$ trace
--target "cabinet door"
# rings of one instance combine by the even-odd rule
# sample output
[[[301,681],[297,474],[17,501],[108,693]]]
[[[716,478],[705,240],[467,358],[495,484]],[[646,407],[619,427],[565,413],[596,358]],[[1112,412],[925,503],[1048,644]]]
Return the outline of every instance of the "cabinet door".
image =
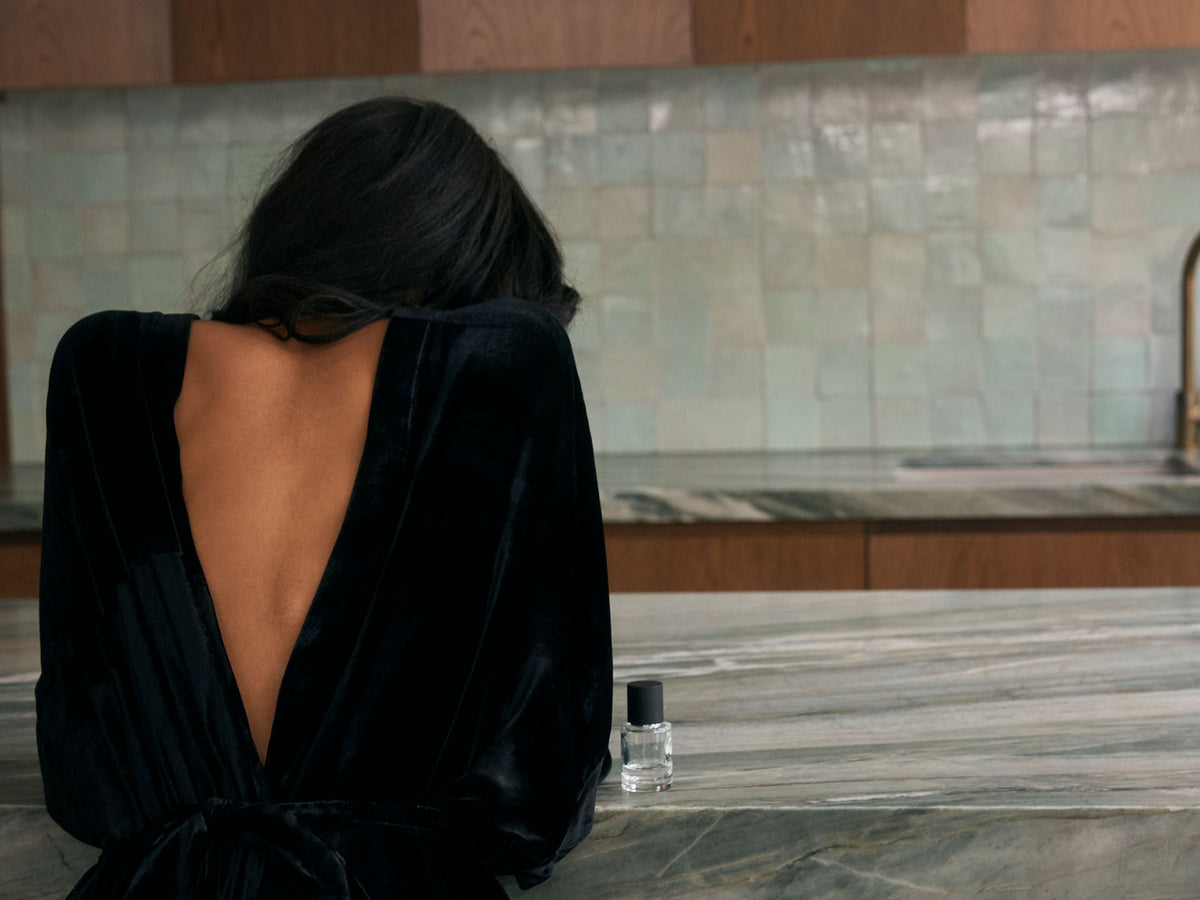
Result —
[[[605,527],[610,586],[615,591],[863,590],[864,531],[862,522],[784,522],[736,523],[654,524],[610,524]]]
[[[421,67],[426,72],[688,65],[692,62],[691,19],[690,0],[421,0]]]
[[[170,78],[169,0],[5,0],[0,3],[0,89],[11,88],[147,85],[168,83]]]
[[[965,47],[963,0],[695,0],[696,61],[701,64],[782,61],[780,60],[962,53]]]
[[[1079,587],[1200,586],[1200,518],[1133,519],[873,523],[869,528],[867,586],[872,589],[995,589]]]
[[[1090,4],[1088,43],[1091,50],[1117,50],[1128,49],[1200,46],[1200,4],[1194,0],[1089,0]]]
[[[966,16],[967,48],[968,52],[999,52],[1080,51],[1088,48],[1088,21],[1090,0],[967,0]]]
[[[346,77],[390,74],[416,70],[418,59],[418,0],[236,0],[172,0],[172,27],[175,77],[180,83],[287,78]]]

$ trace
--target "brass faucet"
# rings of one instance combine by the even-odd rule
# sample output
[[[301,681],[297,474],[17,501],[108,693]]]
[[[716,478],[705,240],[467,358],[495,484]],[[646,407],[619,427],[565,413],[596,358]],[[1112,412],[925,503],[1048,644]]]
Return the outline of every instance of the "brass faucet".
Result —
[[[1182,299],[1182,383],[1178,398],[1177,433],[1177,449],[1181,451],[1195,451],[1197,447],[1197,426],[1200,422],[1200,403],[1195,384],[1195,279],[1197,262],[1200,257],[1200,235],[1197,235],[1190,246],[1185,259],[1183,274]]]

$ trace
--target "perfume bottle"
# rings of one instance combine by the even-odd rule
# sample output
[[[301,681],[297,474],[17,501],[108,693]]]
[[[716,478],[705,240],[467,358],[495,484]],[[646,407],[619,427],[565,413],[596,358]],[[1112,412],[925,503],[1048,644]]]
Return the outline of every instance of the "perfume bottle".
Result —
[[[621,726],[622,789],[632,792],[664,791],[670,787],[673,773],[671,723],[664,720],[662,683],[658,681],[636,681],[627,684],[628,722]]]

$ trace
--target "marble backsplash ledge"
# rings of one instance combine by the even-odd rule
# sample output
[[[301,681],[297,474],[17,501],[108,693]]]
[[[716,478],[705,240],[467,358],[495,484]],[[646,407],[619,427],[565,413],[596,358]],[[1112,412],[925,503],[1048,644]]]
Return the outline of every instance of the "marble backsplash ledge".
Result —
[[[710,68],[427,76],[102,91],[14,92],[0,103],[0,190],[10,417],[17,462],[41,458],[45,380],[57,337],[79,316],[103,308],[183,310],[201,294],[195,275],[225,245],[284,143],[331,109],[385,91],[432,97],[458,107],[493,141],[554,224],[585,305],[571,330],[598,449],[610,452],[907,448],[942,446],[1103,446],[1171,443],[1179,374],[1179,265],[1200,220],[1200,58],[1194,50],[1132,53],[909,59]]]

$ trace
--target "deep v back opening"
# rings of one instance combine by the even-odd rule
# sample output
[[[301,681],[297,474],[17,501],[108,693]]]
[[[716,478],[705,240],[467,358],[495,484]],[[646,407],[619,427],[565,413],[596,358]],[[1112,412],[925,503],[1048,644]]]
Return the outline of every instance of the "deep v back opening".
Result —
[[[394,319],[388,318],[375,362],[364,440],[358,458],[352,483],[334,541],[323,566],[313,594],[303,615],[300,627],[289,649],[271,714],[265,755],[260,758],[251,725],[243,685],[238,682],[230,657],[207,575],[200,560],[183,488],[182,450],[173,414],[185,382],[193,327],[198,318],[193,316],[185,323],[182,359],[170,411],[172,418],[166,431],[172,436],[181,515],[180,540],[183,547],[185,564],[193,567],[192,580],[198,587],[198,602],[203,605],[202,614],[212,624],[215,662],[221,669],[226,683],[232,685],[228,701],[238,714],[250,755],[265,770],[270,766],[272,742],[276,734],[280,709],[287,690],[299,646],[309,634],[311,621],[322,612],[323,600],[328,589],[330,570],[347,540],[347,527],[354,517],[356,506],[363,499],[365,472],[381,396],[380,383],[383,358]]]

